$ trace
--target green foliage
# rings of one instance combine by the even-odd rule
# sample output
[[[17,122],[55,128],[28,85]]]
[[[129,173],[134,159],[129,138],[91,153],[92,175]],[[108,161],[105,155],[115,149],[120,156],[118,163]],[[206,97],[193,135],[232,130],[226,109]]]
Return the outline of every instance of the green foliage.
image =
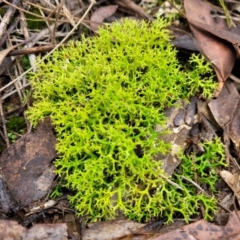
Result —
[[[24,117],[12,116],[8,118],[6,124],[8,130],[11,131],[18,131],[24,128],[26,124],[25,125],[25,121]]]
[[[17,139],[19,139],[19,134],[22,134],[24,129],[26,128],[26,123],[24,117],[20,116],[12,116],[8,118],[6,123],[8,134],[7,134],[10,141],[12,143],[16,142]]]
[[[28,70],[31,66],[31,64],[28,56],[22,56],[24,57],[20,58],[20,62],[24,69],[24,70]]]
[[[37,8],[32,7],[30,10],[32,14],[27,13],[26,13],[25,17],[26,15],[28,29],[39,30],[43,29],[47,27],[45,20],[41,16],[41,13],[39,9]],[[40,16],[40,17],[35,16],[38,15]],[[37,15],[32,15],[35,14]]]
[[[28,113],[30,120],[36,125],[38,121],[46,116],[50,116],[55,127],[58,140],[57,147],[60,157],[55,163],[58,174],[65,177],[65,186],[74,190],[75,195],[71,196],[70,200],[77,210],[79,215],[86,215],[89,220],[112,219],[118,214],[123,214],[131,219],[141,221],[160,216],[167,216],[167,222],[173,221],[173,215],[180,212],[187,222],[198,207],[198,201],[185,189],[181,191],[168,184],[160,163],[152,159],[158,152],[167,153],[170,149],[170,145],[162,141],[156,140],[161,133],[155,133],[155,125],[165,123],[164,109],[174,104],[176,100],[197,92],[199,85],[203,86],[203,93],[207,95],[214,90],[216,85],[210,80],[201,85],[200,75],[205,74],[209,71],[209,65],[205,65],[206,73],[200,64],[201,58],[196,57],[194,73],[181,71],[181,67],[176,58],[176,51],[169,43],[171,37],[166,27],[169,23],[160,19],[151,23],[139,22],[130,20],[100,29],[98,37],[88,38],[83,37],[81,42],[70,43],[68,47],[55,52],[48,61],[40,65],[38,71],[31,76],[31,82],[34,87],[34,104]]]
[[[17,136],[13,133],[9,133],[7,134],[9,139],[10,139],[11,143],[12,143],[16,142]]]

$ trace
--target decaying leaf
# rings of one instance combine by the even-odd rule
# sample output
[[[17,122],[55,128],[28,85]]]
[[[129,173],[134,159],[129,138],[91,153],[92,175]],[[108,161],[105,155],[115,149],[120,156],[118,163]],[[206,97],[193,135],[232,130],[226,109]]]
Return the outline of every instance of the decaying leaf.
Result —
[[[211,239],[218,240],[228,239],[235,240],[239,240],[240,232],[239,223],[240,211],[236,212],[234,212],[230,213],[229,220],[226,226],[218,226],[212,223],[210,223],[204,220],[201,220],[174,230],[174,231],[164,234],[154,238],[150,238],[153,240],[169,240],[173,239],[184,240],[199,240],[206,239],[213,240]]]
[[[224,170],[220,172],[220,174],[221,176],[228,185],[232,190],[234,193],[236,198],[237,198],[239,205],[240,203],[240,177],[239,173],[233,174],[230,172],[226,170]]]
[[[165,226],[162,229],[163,224],[163,220],[146,224],[142,224],[127,220],[115,220],[113,221],[109,221],[93,223],[89,224],[87,229],[85,229],[83,233],[82,240],[93,240],[91,239],[100,240],[135,240],[133,239],[140,240],[148,240],[155,236],[159,233],[166,233],[174,230],[186,224],[182,220],[177,220],[172,224]]]
[[[27,229],[17,223],[18,222],[5,220],[0,220],[0,239],[3,239],[8,240],[6,239],[20,240],[24,239],[25,240],[41,240],[45,239],[50,240],[66,240],[68,239],[67,228],[66,224],[62,223],[54,224],[38,224],[34,225],[31,229]]]
[[[154,20],[154,18],[145,12],[143,8],[136,3],[134,2],[136,1],[128,0],[115,0],[111,1],[115,4],[116,4],[122,9],[120,10],[127,13],[131,15],[133,15],[132,12],[133,14],[138,16],[137,19],[139,19],[139,17],[143,19],[150,20]]]
[[[240,35],[235,33],[229,29],[219,29],[218,27],[204,24],[203,23],[192,20],[190,20],[192,24],[199,28],[208,32],[216,36],[233,44],[240,44]]]
[[[107,6],[98,8],[91,16],[90,21],[90,25],[93,31],[97,31],[102,24],[104,20],[105,19],[113,15],[116,11],[118,7],[117,5],[109,5]]]
[[[228,123],[229,125],[234,116],[237,107],[239,95],[237,90],[233,83],[229,82],[226,82],[223,88],[218,97],[219,98],[213,99],[211,100],[208,105],[215,119],[221,128],[225,128]]]
[[[67,226],[68,230],[68,232],[70,235],[75,237],[75,239],[79,239],[78,226],[77,228],[76,219],[75,221],[76,216],[74,214],[70,213],[67,213],[65,214],[63,219]]]
[[[240,128],[239,124],[240,118],[240,103],[239,94],[236,88],[233,83],[229,82],[225,82],[224,86],[217,99],[212,99],[209,103],[208,105],[216,121],[219,125],[233,142],[238,155],[240,154]]]
[[[12,196],[7,186],[7,185],[1,175],[0,176],[0,206],[3,213],[6,214],[10,212],[11,209],[13,212],[17,212],[19,209],[19,207],[17,203],[13,197]]]
[[[88,227],[83,233],[82,239],[85,240],[99,239],[103,240],[107,240],[120,238],[126,235],[128,235],[135,231],[139,228],[145,225],[131,221],[125,220],[117,220],[115,221],[106,221],[94,223],[89,224]]]
[[[51,161],[56,157],[55,146],[56,141],[51,124],[48,118],[44,122],[40,123],[35,132],[27,134],[3,152],[0,158],[0,165],[2,169],[2,174],[12,195],[21,207],[25,206],[34,201],[38,200],[46,195],[49,188],[52,184],[55,175],[53,172],[53,168]]]
[[[240,120],[240,99],[237,99],[238,104],[237,105],[235,111],[235,113],[232,120],[227,133],[230,139],[233,141],[235,149],[239,157],[240,155],[240,128],[239,124]]]

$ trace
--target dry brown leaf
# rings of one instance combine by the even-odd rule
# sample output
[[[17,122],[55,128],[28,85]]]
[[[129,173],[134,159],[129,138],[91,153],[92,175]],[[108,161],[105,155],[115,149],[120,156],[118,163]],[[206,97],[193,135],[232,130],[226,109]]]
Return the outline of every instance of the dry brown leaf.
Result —
[[[240,103],[239,94],[234,84],[234,83],[229,82],[227,81],[224,85],[224,86],[217,99],[213,99],[210,101],[208,105],[216,121],[219,125],[224,131],[224,132],[232,141],[236,150],[238,155],[240,156],[240,128],[239,124],[240,118]]]
[[[221,89],[224,81],[228,78],[232,70],[236,59],[234,49],[227,45],[226,42],[216,36],[212,33],[205,30],[202,26],[209,26],[209,28],[214,28],[220,31],[226,29],[226,25],[224,20],[219,18],[213,18],[211,14],[212,11],[215,10],[214,6],[209,3],[198,0],[185,0],[184,5],[186,13],[186,16],[195,39],[195,43],[201,53],[212,63],[217,75],[219,83],[219,92]],[[196,22],[199,24],[196,27]]]
[[[82,240],[90,240],[94,239],[98,240],[108,240],[120,238],[126,235],[128,235],[136,231],[136,230],[145,225],[131,221],[125,220],[116,220],[114,221],[107,221],[99,222],[88,224],[88,228],[83,232]]]
[[[1,212],[5,213],[3,214],[7,214],[11,211],[16,212],[20,209],[19,208],[18,204],[12,196],[8,188],[6,183],[0,174],[0,206]]]
[[[239,95],[237,90],[234,84],[230,82],[226,82],[224,86],[217,99],[212,99],[209,103],[208,105],[216,121],[219,125],[220,127],[224,129],[232,120],[234,116],[235,112],[238,102]]]
[[[66,240],[68,239],[67,228],[66,224],[62,223],[54,224],[37,224],[32,227],[33,228],[27,229],[25,228],[14,221],[2,220],[0,220],[0,239],[11,240],[9,239],[18,240],[23,240],[21,239],[28,240],[41,240],[45,239],[50,240]]]
[[[82,240],[93,240],[91,239],[98,240],[134,240],[132,239],[141,240],[148,240],[155,236],[159,233],[166,233],[182,226],[186,224],[182,220],[177,220],[172,224],[163,227],[162,229],[163,223],[163,219],[157,222],[153,222],[148,224],[142,224],[127,220],[115,220],[113,221],[107,221],[99,222],[88,224],[88,228],[83,231]]]
[[[137,19],[141,19],[152,20],[150,21],[154,20],[154,18],[145,12],[139,5],[134,2],[136,1],[128,0],[112,0],[112,2],[118,5],[121,10],[122,11],[126,13],[131,16],[133,15],[138,16]]]
[[[235,108],[235,112],[233,118],[231,122],[231,124],[229,124],[228,132],[229,137],[232,141],[234,144],[235,149],[239,157],[240,155],[240,128],[239,124],[240,120],[240,100],[238,97],[237,102],[237,107]]]
[[[66,223],[68,230],[69,235],[74,237],[71,239],[80,239],[78,231],[78,227],[76,223],[76,214],[70,213],[65,213],[63,217],[63,221]]]
[[[91,16],[90,20],[90,24],[91,28],[93,31],[97,31],[102,24],[105,19],[113,15],[116,11],[118,7],[117,5],[109,5],[107,6],[98,8]]]
[[[0,157],[0,165],[2,169],[2,175],[14,199],[18,202],[21,207],[25,206],[34,201],[38,200],[46,195],[50,186],[51,186],[55,175],[53,172],[54,169],[51,163],[56,156],[55,147],[56,142],[52,127],[49,119],[47,119],[40,124],[35,132],[27,134],[24,136],[14,144],[4,151]]]
[[[207,31],[212,34],[216,36],[233,44],[240,44],[240,35],[236,34],[229,29],[222,29],[215,26],[213,26],[201,23],[202,22],[193,21],[195,20],[190,19],[191,24],[192,24],[199,28]]]
[[[223,240],[228,239],[235,240],[239,240],[240,232],[239,223],[240,211],[238,212],[234,212],[230,213],[229,220],[226,226],[218,226],[212,223],[210,223],[204,220],[201,220],[191,224],[184,226],[166,234],[163,234],[157,237],[153,238],[150,239],[153,240],[171,240],[175,239],[182,240],[206,240],[204,239],[213,240]]]
[[[197,27],[198,27],[207,31],[224,40],[225,40],[234,45],[239,45],[240,43],[240,25],[236,25],[236,27],[231,27],[227,29],[223,29],[219,30],[218,28],[214,27],[191,20],[191,23]],[[178,48],[182,48],[187,49],[193,51],[198,51],[198,49],[193,40],[193,37],[191,33],[188,33],[184,35],[179,35],[178,32],[173,29],[175,37],[175,38],[171,43]]]
[[[220,172],[220,174],[221,176],[228,185],[232,190],[234,193],[236,198],[237,198],[239,205],[240,203],[240,177],[239,173],[233,174],[230,172],[226,170],[224,170]]]

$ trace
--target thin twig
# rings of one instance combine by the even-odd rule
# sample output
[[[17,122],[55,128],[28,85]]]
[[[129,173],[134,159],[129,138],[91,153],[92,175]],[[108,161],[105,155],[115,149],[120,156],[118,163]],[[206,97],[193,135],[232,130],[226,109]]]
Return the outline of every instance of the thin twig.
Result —
[[[10,26],[7,31],[7,32],[8,33],[3,36],[2,37],[0,41],[0,47],[2,47],[2,46],[5,42],[7,38],[7,36],[11,34],[16,28],[19,22],[19,18],[18,18],[14,19],[14,20]]]
[[[21,15],[20,22],[21,29],[23,33],[25,39],[28,39],[30,36],[27,26],[27,22],[25,16],[23,12],[20,12],[20,17]],[[33,66],[36,61],[36,55],[34,54],[29,54],[28,57],[29,61],[31,66]],[[33,46],[33,42],[30,42],[26,44],[26,47],[29,48]]]
[[[234,81],[238,83],[240,83],[240,79],[235,76],[236,75],[230,74],[229,78],[230,78]]]
[[[57,6],[56,11],[56,20],[54,24],[54,28],[51,35],[53,36],[51,36],[52,40],[52,44],[56,44],[56,40],[55,40],[57,28],[57,23],[59,19],[60,11],[64,3],[62,0],[61,3]]]
[[[26,55],[34,53],[40,53],[52,50],[56,45],[54,45],[50,44],[52,45],[40,46],[29,48],[22,49],[16,50],[11,51],[7,56],[11,56]]]
[[[178,184],[174,182],[168,178],[164,176],[161,176],[162,178],[170,184],[178,189],[182,190],[183,192],[183,188]]]

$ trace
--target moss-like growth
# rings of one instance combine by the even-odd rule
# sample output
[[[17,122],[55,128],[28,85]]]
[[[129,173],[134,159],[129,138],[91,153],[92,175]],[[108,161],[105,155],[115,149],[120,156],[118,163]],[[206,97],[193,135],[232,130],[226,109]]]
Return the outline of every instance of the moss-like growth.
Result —
[[[225,159],[226,158],[224,149],[223,145],[220,140],[217,138],[212,141],[207,141],[201,145],[204,150],[204,154],[198,155],[194,154],[190,156],[186,156],[182,154],[180,156],[182,160],[181,167],[181,175],[176,173],[173,177],[174,181],[187,190],[188,194],[194,196],[195,203],[201,204],[205,212],[204,218],[209,220],[213,220],[215,211],[217,210],[217,203],[214,197],[210,198],[194,186],[192,183],[184,181],[180,176],[184,176],[189,179],[195,181],[203,189],[208,190],[207,194],[211,196],[215,194],[216,190],[215,185],[219,178],[218,168],[225,167],[227,166]]]
[[[155,125],[164,123],[165,119],[163,111],[166,107],[172,106],[176,100],[194,94],[202,86],[204,90],[203,94],[209,96],[216,86],[212,81],[202,82],[201,75],[212,72],[210,68],[199,56],[191,59],[197,65],[192,71],[188,72],[181,71],[181,67],[176,58],[176,50],[169,44],[171,37],[166,27],[169,23],[160,19],[152,23],[139,22],[127,20],[99,30],[99,37],[83,38],[81,42],[70,43],[68,47],[55,52],[47,62],[40,65],[38,70],[31,78],[31,82],[34,88],[34,105],[28,112],[30,120],[35,124],[46,116],[50,116],[57,132],[58,143],[57,147],[60,157],[55,163],[57,167],[57,173],[65,177],[66,186],[76,191],[69,199],[75,206],[79,214],[87,216],[89,220],[106,219],[112,219],[120,212],[132,219],[141,221],[160,216],[167,216],[167,222],[173,221],[173,215],[179,211],[186,221],[196,211],[199,203],[195,196],[191,196],[187,190],[181,191],[170,185],[165,181],[166,177],[161,167],[161,163],[152,159],[158,152],[167,153],[170,148],[170,144],[156,140],[161,133],[155,133]]]

